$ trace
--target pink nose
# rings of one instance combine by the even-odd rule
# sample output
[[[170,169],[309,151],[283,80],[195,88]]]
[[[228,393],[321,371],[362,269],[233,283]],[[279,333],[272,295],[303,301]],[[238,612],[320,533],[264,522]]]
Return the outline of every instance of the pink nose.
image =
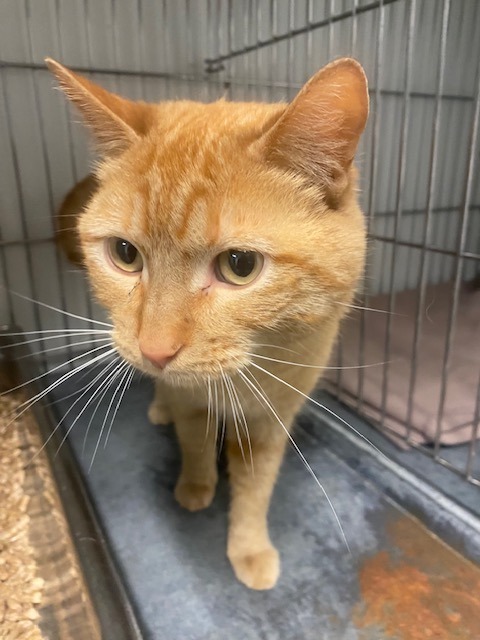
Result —
[[[140,350],[143,356],[155,366],[160,369],[164,369],[167,365],[170,362],[174,359],[181,349],[183,345],[168,346],[166,345],[146,345],[140,343]]]

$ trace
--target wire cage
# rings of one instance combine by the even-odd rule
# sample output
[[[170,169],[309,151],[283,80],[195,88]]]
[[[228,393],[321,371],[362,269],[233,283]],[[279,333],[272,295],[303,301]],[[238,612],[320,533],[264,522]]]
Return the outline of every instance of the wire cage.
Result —
[[[361,368],[339,371],[325,381],[330,391],[401,442],[415,446],[471,483],[480,485],[480,471],[475,456],[479,432],[480,388],[478,285],[480,250],[480,183],[478,179],[480,47],[480,6],[477,0],[251,0],[177,0],[122,2],[114,0],[35,1],[6,0],[0,4],[0,146],[2,153],[0,187],[0,324],[19,326],[25,331],[67,329],[72,337],[35,343],[41,366],[81,356],[85,341],[75,331],[77,318],[53,312],[49,305],[81,317],[102,319],[102,312],[92,301],[82,272],[73,268],[56,248],[52,216],[68,189],[88,173],[90,155],[86,136],[53,86],[42,59],[48,54],[110,89],[132,98],[153,101],[183,98],[211,101],[223,96],[233,100],[289,101],[310,75],[332,58],[351,54],[363,64],[370,82],[371,117],[358,154],[361,195],[370,241],[366,275],[358,293],[353,327],[344,327],[335,355],[337,363]],[[423,348],[435,331],[435,365],[427,366],[431,352]],[[421,420],[428,408],[430,431],[425,435]],[[454,450],[447,447],[460,432],[462,444]],[[407,328],[400,325],[406,314],[411,320]],[[375,368],[372,353],[382,362]],[[468,337],[467,346],[458,339]]]

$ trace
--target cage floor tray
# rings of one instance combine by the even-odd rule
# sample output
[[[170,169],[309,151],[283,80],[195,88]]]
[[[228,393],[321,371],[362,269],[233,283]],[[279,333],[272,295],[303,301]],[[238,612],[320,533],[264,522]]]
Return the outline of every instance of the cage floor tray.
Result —
[[[411,639],[423,637],[474,639],[480,637],[479,599],[480,569],[452,550],[388,496],[383,483],[362,473],[362,449],[346,448],[340,456],[335,440],[324,436],[331,431],[306,410],[300,419],[294,436],[327,491],[342,524],[350,549],[349,554],[328,504],[292,449],[286,456],[270,509],[271,535],[282,556],[282,572],[277,588],[268,592],[252,592],[236,581],[225,555],[228,497],[228,486],[225,471],[221,475],[216,497],[209,509],[195,514],[182,510],[174,500],[173,490],[179,469],[179,452],[172,427],[150,426],[145,415],[152,388],[145,380],[133,384],[123,401],[106,447],[100,446],[89,471],[102,420],[95,419],[84,442],[89,416],[86,411],[69,436],[103,527],[146,638],[176,640],[298,640]],[[55,404],[58,415],[64,415],[72,400]],[[73,410],[65,420],[67,430],[74,420]],[[61,396],[72,392],[65,383]],[[392,486],[400,486],[403,481],[394,479]]]

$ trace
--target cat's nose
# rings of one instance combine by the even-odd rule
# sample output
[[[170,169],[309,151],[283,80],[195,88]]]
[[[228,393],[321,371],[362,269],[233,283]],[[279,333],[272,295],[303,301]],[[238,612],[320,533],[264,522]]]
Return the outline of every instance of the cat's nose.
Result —
[[[160,369],[164,369],[167,365],[170,362],[174,359],[182,348],[183,345],[151,344],[147,344],[140,342],[139,346],[142,354],[151,364]]]

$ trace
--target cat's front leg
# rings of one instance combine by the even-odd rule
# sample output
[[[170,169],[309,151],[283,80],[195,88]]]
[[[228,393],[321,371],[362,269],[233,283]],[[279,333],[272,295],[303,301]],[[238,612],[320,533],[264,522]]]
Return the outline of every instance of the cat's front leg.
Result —
[[[285,450],[286,434],[278,430],[268,440],[256,438],[252,429],[251,443],[253,463],[253,474],[251,468],[248,441],[242,441],[243,454],[240,446],[233,438],[227,442],[227,447],[231,492],[230,524],[228,536],[227,555],[238,579],[250,588],[260,590],[270,589],[276,584],[280,571],[279,553],[272,544],[268,531],[267,515],[271,496]]]
[[[166,400],[167,394],[165,387],[160,382],[156,381],[155,386],[154,396],[148,408],[148,418],[151,424],[158,425],[167,425],[174,421],[171,410]]]
[[[172,408],[175,427],[182,453],[182,466],[180,475],[175,488],[175,497],[181,506],[191,511],[196,511],[208,507],[213,499],[218,478],[216,454],[216,435],[213,423],[207,426],[209,416],[206,409],[192,408],[175,403]]]

